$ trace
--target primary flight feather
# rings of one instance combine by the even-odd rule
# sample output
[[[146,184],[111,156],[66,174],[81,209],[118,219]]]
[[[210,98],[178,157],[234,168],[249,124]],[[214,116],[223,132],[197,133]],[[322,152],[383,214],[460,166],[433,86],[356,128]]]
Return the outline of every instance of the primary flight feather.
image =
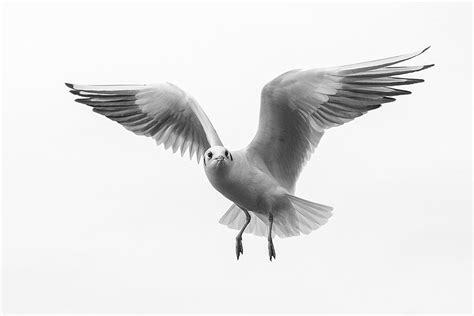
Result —
[[[286,237],[307,234],[324,224],[332,214],[331,207],[301,199],[294,195],[296,181],[304,165],[317,146],[326,129],[344,124],[386,103],[395,101],[395,96],[411,93],[395,87],[422,82],[422,79],[403,78],[398,76],[423,70],[434,65],[414,66],[391,66],[416,57],[428,48],[416,53],[339,67],[289,71],[270,81],[262,90],[259,126],[254,138],[246,148],[232,152],[225,148],[209,119],[196,100],[175,85],[168,83],[149,85],[88,85],[66,84],[72,93],[80,97],[75,101],[91,106],[93,110],[119,123],[136,134],[153,137],[158,145],[163,144],[166,149],[172,148],[173,152],[180,150],[182,156],[187,150],[191,159],[194,154],[199,162],[202,156],[206,175],[213,187],[234,203],[222,217],[219,222],[231,228],[240,230],[236,238],[236,252],[237,260],[243,252],[242,236],[244,232],[267,237],[270,261],[276,256],[272,236]]]

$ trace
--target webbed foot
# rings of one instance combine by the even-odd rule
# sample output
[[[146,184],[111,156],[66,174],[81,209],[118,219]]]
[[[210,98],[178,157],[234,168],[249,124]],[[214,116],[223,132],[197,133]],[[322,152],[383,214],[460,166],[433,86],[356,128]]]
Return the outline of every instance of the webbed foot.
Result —
[[[268,239],[268,244],[269,258],[271,262],[273,257],[274,260],[275,258],[276,260],[276,254],[272,239]]]
[[[236,248],[235,246],[237,260],[239,260],[240,255],[243,254],[243,251],[242,238],[236,238]]]

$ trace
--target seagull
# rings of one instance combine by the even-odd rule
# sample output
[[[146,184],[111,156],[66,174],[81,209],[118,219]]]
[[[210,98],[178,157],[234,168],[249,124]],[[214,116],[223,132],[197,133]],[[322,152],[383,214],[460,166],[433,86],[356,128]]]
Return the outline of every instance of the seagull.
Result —
[[[412,93],[393,87],[419,83],[425,80],[399,77],[398,76],[423,70],[433,66],[433,64],[418,66],[392,66],[422,54],[428,47],[415,53],[360,63],[328,68],[296,69],[282,74],[265,85],[262,90],[258,130],[252,141],[244,149],[232,151],[225,147],[204,111],[192,96],[171,83],[132,85],[83,85],[66,83],[71,93],[80,97],[74,101],[91,106],[93,111],[115,121],[136,134],[152,137],[158,145],[163,144],[166,149],[179,150],[182,157],[187,150],[191,160],[195,154],[198,164],[202,158],[206,176],[213,187],[233,203],[218,222],[238,231],[235,249],[237,260],[243,253],[242,236],[244,232],[267,237],[269,260],[277,259],[273,239],[275,235],[281,238],[308,234],[326,223],[332,214],[333,208],[295,196],[295,185],[304,165],[310,158],[326,129],[344,124],[386,103],[395,101],[394,97]]]

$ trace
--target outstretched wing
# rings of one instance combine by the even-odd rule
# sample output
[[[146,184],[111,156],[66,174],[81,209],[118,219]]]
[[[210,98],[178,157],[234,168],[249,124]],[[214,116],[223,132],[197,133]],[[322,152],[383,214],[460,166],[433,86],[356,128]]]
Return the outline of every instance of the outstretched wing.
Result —
[[[222,144],[213,126],[200,106],[192,97],[176,86],[168,83],[164,83],[153,85],[81,85],[65,83],[71,93],[80,96],[76,101],[93,107],[93,111],[101,114],[119,123],[136,134],[153,137],[158,145],[163,144],[166,149],[171,147],[174,153],[180,148],[182,157],[187,149],[191,158],[195,153],[198,163],[204,153],[209,147]]]
[[[295,183],[304,164],[310,157],[326,129],[343,124],[370,111],[379,107],[384,103],[395,101],[393,96],[410,94],[409,91],[392,88],[396,86],[414,84],[424,80],[395,77],[401,75],[418,71],[431,67],[432,65],[409,67],[392,67],[390,66],[412,58],[424,52],[428,48],[416,53],[368,62],[331,68],[304,70],[293,70],[283,74],[268,83],[262,90],[259,126],[256,135],[247,148],[249,154],[263,162],[275,178],[292,193]]]

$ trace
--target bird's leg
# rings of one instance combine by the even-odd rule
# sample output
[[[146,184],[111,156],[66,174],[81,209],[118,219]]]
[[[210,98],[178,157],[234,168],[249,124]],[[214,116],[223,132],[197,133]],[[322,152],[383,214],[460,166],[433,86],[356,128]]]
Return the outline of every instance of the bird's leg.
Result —
[[[242,209],[246,216],[246,222],[236,237],[236,251],[237,261],[242,253],[243,254],[242,235],[244,231],[249,224],[251,219],[251,217],[248,211],[244,209]]]
[[[273,220],[273,216],[270,212],[269,216],[269,220],[270,226],[269,224],[268,241],[268,249],[269,253],[270,261],[272,261],[272,258],[276,259],[276,255],[272,239],[272,232]]]

